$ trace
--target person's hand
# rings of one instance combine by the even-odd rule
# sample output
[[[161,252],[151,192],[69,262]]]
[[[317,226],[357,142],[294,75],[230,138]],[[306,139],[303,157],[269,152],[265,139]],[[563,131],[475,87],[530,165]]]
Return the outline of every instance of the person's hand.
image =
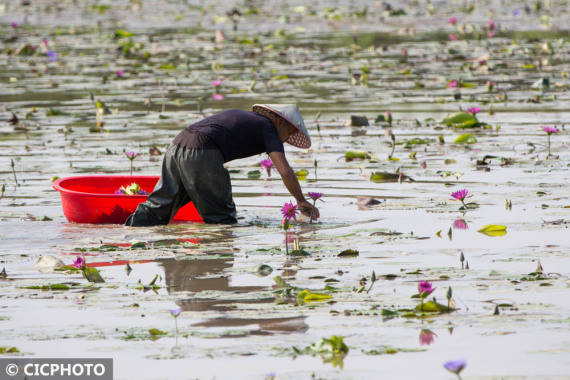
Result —
[[[298,207],[304,215],[305,215],[315,220],[319,218],[320,216],[319,210],[312,204],[307,201],[303,201],[298,203]]]

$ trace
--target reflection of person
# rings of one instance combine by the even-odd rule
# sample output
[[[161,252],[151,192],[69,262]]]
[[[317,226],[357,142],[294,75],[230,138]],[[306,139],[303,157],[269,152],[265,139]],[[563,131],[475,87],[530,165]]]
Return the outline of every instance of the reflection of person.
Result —
[[[184,311],[203,312],[207,311],[222,312],[230,312],[235,311],[235,304],[265,304],[274,302],[274,297],[270,296],[261,298],[257,296],[249,298],[242,295],[234,297],[230,296],[235,293],[261,292],[268,288],[264,286],[230,286],[230,276],[225,271],[233,266],[233,256],[222,259],[186,260],[164,259],[157,260],[164,269],[165,282],[168,293],[185,292],[220,291],[227,292],[228,297],[194,297],[176,300],[177,305]],[[213,318],[194,324],[193,326],[210,327],[233,327],[250,326],[255,324],[259,325],[259,332],[268,331],[291,332],[304,332],[309,328],[305,321],[306,316],[299,316],[270,318],[232,317],[228,314],[223,317]]]
[[[205,223],[236,223],[236,210],[232,195],[229,173],[222,165],[226,162],[259,154],[265,152],[269,155],[289,192],[294,196],[301,211],[308,216],[319,217],[319,210],[305,199],[296,176],[285,156],[283,142],[305,149],[312,145],[302,117],[296,105],[253,105],[253,112],[234,109],[223,111],[193,124],[180,132],[166,152],[163,162],[161,177],[154,190],[127,220],[126,225],[133,226],[148,226],[168,223],[180,207],[191,200]]]

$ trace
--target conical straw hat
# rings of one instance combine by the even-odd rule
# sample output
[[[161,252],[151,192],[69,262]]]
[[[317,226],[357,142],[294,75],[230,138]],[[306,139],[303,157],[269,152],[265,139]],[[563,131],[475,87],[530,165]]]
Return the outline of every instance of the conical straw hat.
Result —
[[[284,121],[293,126],[297,129],[297,132],[291,135],[286,141],[288,143],[296,147],[304,149],[308,149],[311,145],[310,137],[306,128],[298,106],[293,104],[255,104],[252,108],[253,112],[260,114],[270,119],[277,128],[280,124],[279,121]]]

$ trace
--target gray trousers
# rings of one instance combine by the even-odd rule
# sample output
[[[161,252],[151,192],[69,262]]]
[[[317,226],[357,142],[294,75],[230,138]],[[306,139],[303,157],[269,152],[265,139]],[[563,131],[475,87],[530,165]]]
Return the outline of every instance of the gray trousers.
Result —
[[[216,149],[194,149],[171,145],[167,150],[163,160],[161,176],[153,191],[144,203],[139,204],[136,210],[127,220],[125,226],[141,226],[164,225],[168,224],[178,210],[191,200],[205,223],[218,223],[231,224],[236,223],[236,210],[232,195],[231,183],[228,171],[223,166],[224,161],[221,152]]]

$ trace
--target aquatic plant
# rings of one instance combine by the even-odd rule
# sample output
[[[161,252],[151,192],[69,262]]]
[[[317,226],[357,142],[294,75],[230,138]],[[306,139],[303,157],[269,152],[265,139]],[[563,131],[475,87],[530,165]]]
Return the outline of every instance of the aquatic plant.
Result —
[[[472,107],[468,109],[468,113],[473,114],[471,115],[475,115],[481,111],[481,108],[479,107]]]
[[[147,191],[141,189],[139,184],[135,183],[131,183],[131,184],[125,187],[126,186],[121,186],[119,189],[114,192],[114,194],[119,195],[148,195]]]
[[[453,16],[448,19],[448,23],[451,25],[456,25],[456,24],[458,21],[459,20],[455,17]]]
[[[388,124],[388,126],[391,126],[392,124],[393,119],[392,114],[390,111],[386,111],[384,115],[385,120]]]
[[[223,81],[221,80],[215,80],[211,82],[211,83],[214,88],[214,92],[211,99],[219,101],[224,99],[224,97],[223,95],[219,93],[219,87],[222,85]]]
[[[323,195],[323,193],[317,192],[308,192],[308,197],[313,200],[313,206],[316,206],[316,202],[317,200],[321,200],[322,202],[322,199],[320,199]],[[311,212],[310,221],[310,223],[312,223],[313,217],[313,212]]]
[[[418,282],[418,288],[419,296],[421,303],[420,311],[421,310],[423,310],[424,299],[432,293],[435,289],[429,281],[422,281]]]
[[[54,51],[48,50],[46,53],[47,58],[48,62],[54,62],[58,60],[58,54]]]
[[[180,314],[181,314],[182,310],[180,307],[178,308],[169,310],[169,311],[171,315],[174,319],[175,323],[175,336],[179,335],[178,334],[177,323],[177,319]]]
[[[448,38],[450,41],[454,41],[458,40],[458,36],[455,34],[450,34],[449,33]]]
[[[15,163],[13,159],[10,159],[10,163],[13,175],[14,176],[15,186],[19,186],[15,169]]]
[[[271,169],[273,166],[274,165],[271,159],[264,159],[260,161],[260,164],[267,172],[269,178],[271,175]]]
[[[132,177],[133,167],[133,162],[136,157],[137,157],[138,153],[133,151],[126,151],[125,153],[126,157],[130,160],[130,174]]]
[[[468,196],[468,191],[467,189],[463,189],[453,192],[451,195],[454,200],[458,200],[461,201],[462,205],[459,210],[463,211],[469,209],[473,209],[478,207],[478,204],[474,202],[466,203],[465,204],[465,200]]]
[[[13,22],[9,25],[11,25],[11,27],[15,29],[19,27],[21,25],[17,22]]]
[[[444,364],[444,368],[453,373],[455,373],[460,379],[460,372],[465,368],[467,364],[467,360],[465,359],[460,359],[458,360],[449,361],[445,363]]]
[[[118,70],[116,71],[116,75],[118,78],[122,78],[124,75],[124,71],[122,70]]]
[[[551,140],[550,136],[553,134],[556,134],[560,131],[554,126],[543,126],[543,130],[547,133],[548,141],[547,145],[548,147],[548,154],[547,158],[551,156]]]
[[[447,87],[450,88],[457,88],[458,86],[458,81],[456,80],[450,80],[449,82],[448,80]]]
[[[317,170],[318,164],[316,159],[315,158],[314,163],[315,177],[315,181],[317,181]]]
[[[290,203],[285,203],[281,210],[283,216],[282,223],[282,227],[285,232],[285,236],[286,254],[288,255],[289,251],[288,250],[288,230],[290,226],[290,220],[293,219],[296,221],[296,216],[298,212],[297,206],[292,204],[292,202],[288,202]]]
[[[491,93],[493,90],[495,83],[494,81],[487,81],[486,83],[488,92]]]
[[[82,269],[84,266],[86,262],[84,258],[82,256],[78,256],[74,261],[72,265],[74,267],[78,269]]]

